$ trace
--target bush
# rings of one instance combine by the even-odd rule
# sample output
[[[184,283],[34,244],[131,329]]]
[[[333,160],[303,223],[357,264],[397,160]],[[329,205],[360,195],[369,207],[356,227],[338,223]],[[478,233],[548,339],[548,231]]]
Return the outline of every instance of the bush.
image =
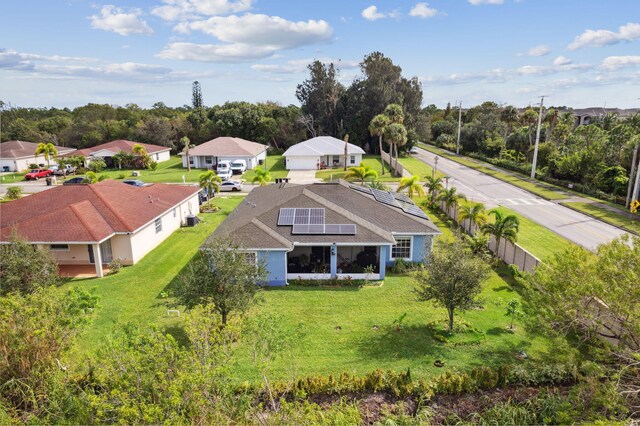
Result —
[[[39,168],[39,165],[35,163],[30,163],[29,165],[29,169],[35,169]]]
[[[98,173],[105,169],[106,165],[105,161],[99,158],[92,160],[90,164],[88,165],[88,169],[94,172],[94,173]]]
[[[152,160],[148,162],[148,169],[154,171],[158,168],[157,167],[158,163],[156,161]]]
[[[6,191],[5,198],[8,200],[15,200],[21,197],[23,193],[22,188],[18,186],[12,186],[7,188],[7,193]]]
[[[116,258],[114,259],[113,259],[108,263],[109,275],[117,274],[121,270],[122,266],[122,262],[120,258]]]

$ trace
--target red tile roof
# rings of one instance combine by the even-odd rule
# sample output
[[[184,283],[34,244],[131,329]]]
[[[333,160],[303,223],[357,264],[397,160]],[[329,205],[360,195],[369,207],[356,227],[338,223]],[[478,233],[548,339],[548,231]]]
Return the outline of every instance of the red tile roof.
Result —
[[[73,185],[61,186],[0,205],[0,241],[9,241],[14,228],[20,236],[32,242],[98,242],[117,232],[133,232],[173,208],[199,191],[199,187],[167,184],[156,184],[145,187],[136,187],[112,180],[107,180],[91,185]],[[198,206],[193,206],[195,214]]]
[[[7,141],[0,144],[0,158],[7,159],[15,159],[29,157],[34,157],[38,144],[33,142],[15,140],[11,141]],[[75,151],[75,149],[61,146],[55,146],[60,156],[61,155]]]
[[[169,150],[171,149],[167,147],[125,140],[115,140],[103,144],[88,148],[80,149],[72,154],[75,155],[89,156],[96,152],[103,150],[107,150],[116,153],[120,151],[131,153],[134,145],[140,145],[146,148],[148,154]]]

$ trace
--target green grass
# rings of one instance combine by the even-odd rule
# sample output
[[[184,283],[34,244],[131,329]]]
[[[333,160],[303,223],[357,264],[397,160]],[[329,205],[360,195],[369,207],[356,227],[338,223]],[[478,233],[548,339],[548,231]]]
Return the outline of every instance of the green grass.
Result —
[[[425,181],[425,176],[432,176],[433,168],[427,164],[420,160],[413,157],[400,157],[399,161],[404,167],[408,171],[413,175],[418,175],[421,181]],[[445,177],[445,174],[439,171],[435,174],[439,177]]]
[[[640,235],[640,216],[635,220],[618,213],[613,212],[607,209],[603,208],[591,203],[577,202],[567,202],[562,204],[568,207],[579,211],[591,216],[595,217],[604,222],[608,223],[626,230],[637,235]]]
[[[159,295],[165,289],[193,255],[197,252],[198,248],[211,233],[241,201],[243,197],[215,197],[215,204],[222,208],[219,212],[201,215],[202,222],[193,228],[180,228],[173,234],[135,265],[123,268],[120,273],[99,279],[91,279],[73,280],[63,286],[64,289],[72,286],[87,289],[95,288],[97,294],[100,298],[100,306],[92,323],[78,338],[72,356],[77,359],[92,352],[118,324],[133,322],[141,325],[156,324],[171,330],[181,323],[179,318],[167,317],[165,302]]]
[[[25,176],[27,172],[18,172],[14,173],[10,173],[0,176],[0,183],[5,184],[10,184],[10,183],[23,181]]]
[[[364,155],[362,162],[366,165],[373,168],[378,173],[378,177],[376,180],[383,182],[398,182],[399,178],[392,176],[387,165],[385,163],[385,175],[382,175],[382,164],[378,155]],[[320,170],[316,172],[316,178],[321,179],[324,181],[329,181],[333,179],[342,179],[346,172],[341,168],[335,168],[333,169]]]
[[[271,175],[272,179],[281,178],[287,177],[288,173],[285,167],[284,157],[280,155],[271,155],[266,157],[266,165],[270,175]],[[251,183],[253,179],[256,175],[254,170],[248,170],[242,175],[242,179],[246,181],[247,183]]]
[[[496,178],[523,189],[548,200],[557,200],[569,198],[567,193],[560,189],[548,189],[553,185],[546,184],[542,185],[528,180],[524,177],[520,177],[513,172],[509,173],[498,171],[493,168],[488,166],[483,163],[473,159],[448,153],[448,152],[435,147],[420,143],[420,147],[431,152]]]

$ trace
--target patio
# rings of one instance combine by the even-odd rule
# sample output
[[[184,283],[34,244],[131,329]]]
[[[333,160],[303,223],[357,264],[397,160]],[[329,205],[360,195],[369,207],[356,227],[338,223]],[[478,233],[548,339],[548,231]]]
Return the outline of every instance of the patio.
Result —
[[[94,265],[59,265],[59,276],[66,278],[92,278],[96,277],[96,270]],[[107,264],[102,264],[104,275],[109,275],[109,269]]]

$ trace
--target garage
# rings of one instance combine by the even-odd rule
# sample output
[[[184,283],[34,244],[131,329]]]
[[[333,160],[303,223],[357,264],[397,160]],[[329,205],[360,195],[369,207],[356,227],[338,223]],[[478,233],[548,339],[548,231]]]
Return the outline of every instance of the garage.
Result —
[[[286,159],[286,168],[289,170],[318,170],[319,159],[318,155],[314,157],[308,156],[310,157],[292,157]]]

